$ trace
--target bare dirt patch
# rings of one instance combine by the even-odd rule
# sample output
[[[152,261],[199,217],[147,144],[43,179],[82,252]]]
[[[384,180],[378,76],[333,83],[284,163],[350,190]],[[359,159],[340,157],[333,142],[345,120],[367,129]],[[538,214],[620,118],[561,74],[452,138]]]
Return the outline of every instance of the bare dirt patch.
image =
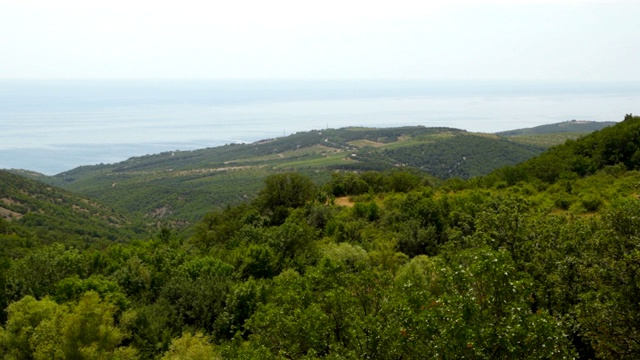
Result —
[[[19,219],[24,215],[1,207],[0,208],[0,217],[1,217],[8,220],[15,220]]]
[[[9,205],[19,204],[17,205],[21,204],[20,203],[12,199],[7,198],[4,198],[0,199],[4,204]]]
[[[351,201],[350,197],[340,197],[335,199],[335,205],[341,206],[352,207],[356,204],[355,203]]]
[[[149,217],[153,218],[160,219],[164,218],[173,214],[173,210],[170,206],[166,205],[165,206],[157,208],[145,214],[145,217]]]
[[[80,212],[89,213],[89,210],[82,207],[76,205],[72,205],[73,210]]]

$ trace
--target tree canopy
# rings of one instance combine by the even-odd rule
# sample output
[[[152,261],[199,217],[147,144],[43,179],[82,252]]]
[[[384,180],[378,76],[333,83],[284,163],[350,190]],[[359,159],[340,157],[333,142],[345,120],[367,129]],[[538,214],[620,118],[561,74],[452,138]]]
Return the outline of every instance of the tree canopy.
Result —
[[[266,178],[260,195],[251,202],[210,211],[186,234],[162,226],[152,235],[134,235],[126,241],[80,242],[74,237],[49,239],[28,221],[0,220],[0,302],[4,310],[0,331],[0,354],[7,359],[320,359],[440,359],[444,358],[503,359],[635,359],[640,357],[640,221],[640,173],[635,158],[640,118],[629,116],[619,125],[558,147],[533,160],[482,177],[441,181],[416,171],[338,172],[320,187],[301,173],[280,173]]]

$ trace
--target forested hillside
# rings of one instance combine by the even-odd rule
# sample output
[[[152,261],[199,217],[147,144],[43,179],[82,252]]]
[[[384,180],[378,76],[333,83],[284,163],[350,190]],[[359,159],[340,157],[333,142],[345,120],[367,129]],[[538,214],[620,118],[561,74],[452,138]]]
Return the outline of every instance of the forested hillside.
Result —
[[[139,232],[145,232],[140,226],[136,226],[123,214],[96,202],[71,193],[67,191],[0,170],[0,219],[6,224],[10,223],[17,227],[29,230],[33,238],[48,242],[59,241],[78,244],[89,244],[103,240],[116,241],[123,241],[130,238],[135,234],[134,229]]]
[[[605,127],[612,126],[616,124],[615,122],[598,122],[588,121],[572,120],[559,123],[543,125],[530,128],[525,128],[506,131],[496,133],[496,135],[503,136],[513,136],[536,135],[550,134],[569,133],[587,133],[600,130]]]
[[[470,133],[459,129],[414,127],[386,128],[359,128],[329,129],[297,133],[289,136],[247,144],[235,144],[193,151],[176,151],[134,158],[115,164],[79,167],[50,178],[50,183],[94,199],[122,211],[131,213],[147,222],[161,221],[170,226],[181,226],[198,221],[209,208],[239,204],[254,199],[264,179],[271,174],[294,171],[307,175],[317,184],[327,182],[334,171],[389,171],[400,168],[412,167],[441,179],[457,177],[465,179],[474,176],[483,175],[506,165],[514,165],[541,153],[547,147],[607,125],[607,123],[585,122],[569,126],[575,132],[541,133],[534,129],[525,137],[520,136],[506,137],[488,134]],[[562,122],[556,127],[566,129]]]
[[[344,359],[565,359],[639,359],[640,295],[640,174],[637,170],[640,139],[640,117],[628,116],[619,124],[557,147],[519,165],[502,168],[484,176],[438,182],[420,172],[396,171],[335,172],[320,185],[298,171],[267,175],[255,199],[207,213],[186,238],[166,229],[151,237],[133,236],[129,242],[83,249],[63,241],[37,243],[26,251],[10,251],[26,235],[15,229],[16,220],[3,220],[0,238],[6,251],[1,268],[3,318],[0,333],[0,351],[5,358],[34,359]]]
[[[484,135],[468,135],[453,137],[439,142],[425,143],[409,147],[387,150],[383,151],[385,155],[410,166],[415,167],[440,179],[457,178],[467,179],[474,176],[484,175],[502,166],[518,164],[540,153],[544,148],[514,142],[507,139]]]

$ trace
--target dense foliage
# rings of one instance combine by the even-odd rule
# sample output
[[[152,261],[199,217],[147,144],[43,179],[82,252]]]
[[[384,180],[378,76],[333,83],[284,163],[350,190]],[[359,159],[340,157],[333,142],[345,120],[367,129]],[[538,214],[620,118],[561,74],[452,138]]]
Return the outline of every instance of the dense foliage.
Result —
[[[314,130],[248,144],[234,144],[192,151],[172,151],[154,155],[135,157],[119,163],[84,166],[50,177],[38,176],[39,179],[90,198],[150,223],[159,221],[174,226],[186,226],[195,223],[208,211],[253,200],[260,189],[263,179],[274,174],[294,171],[310,177],[317,186],[328,181],[333,171],[386,171],[400,167],[418,168],[442,179],[456,177],[465,178],[486,174],[498,168],[518,163],[542,152],[544,148],[601,128],[609,123],[583,122],[574,124],[561,123],[551,127],[560,132],[570,128],[573,132],[548,133],[548,128],[530,130],[527,137],[520,135],[508,137],[486,134],[475,134],[452,128],[430,128],[418,126],[391,128],[350,128]]]
[[[32,241],[31,224],[0,219],[0,239],[2,243],[0,303],[5,310],[0,331],[0,354],[13,359],[200,359],[222,358],[263,359],[367,358],[374,359],[484,359],[639,358],[640,296],[640,177],[635,160],[639,117],[628,116],[620,125],[555,149],[519,166],[506,168],[481,178],[437,182],[419,172],[401,171],[351,173],[339,171],[320,187],[300,173],[280,173],[266,177],[263,187],[254,200],[207,213],[185,237],[166,227],[152,237],[96,247],[80,247],[72,241]],[[557,155],[567,156],[567,167],[556,178],[539,176],[535,169],[558,166]],[[589,164],[588,171],[576,171],[572,164]]]
[[[536,135],[547,134],[570,133],[583,133],[601,130],[603,127],[612,126],[616,124],[615,122],[598,122],[586,121],[573,120],[559,123],[542,125],[531,128],[527,128],[505,131],[496,133],[497,135],[504,136],[513,136]]]
[[[553,183],[562,178],[577,176],[583,176],[593,174],[599,170],[609,167],[613,168],[618,167],[622,170],[640,170],[640,122],[631,115],[627,115],[624,121],[613,127],[609,127],[593,133],[577,141],[570,141],[560,146],[554,147],[540,156],[532,159],[518,166],[518,170],[528,178],[541,180],[548,183]]]
[[[144,228],[133,224],[125,215],[95,202],[55,187],[48,186],[40,182],[30,180],[5,171],[0,170],[0,218],[11,220],[28,228],[34,239],[46,242],[61,241],[78,245],[100,242],[101,240],[122,241],[129,239],[137,232],[145,232]]]
[[[385,155],[407,165],[418,168],[441,179],[458,178],[467,179],[474,176],[484,175],[502,166],[516,164],[529,159],[540,153],[543,149],[537,146],[515,143],[509,140],[477,135],[469,135],[453,137],[442,141],[383,151]]]

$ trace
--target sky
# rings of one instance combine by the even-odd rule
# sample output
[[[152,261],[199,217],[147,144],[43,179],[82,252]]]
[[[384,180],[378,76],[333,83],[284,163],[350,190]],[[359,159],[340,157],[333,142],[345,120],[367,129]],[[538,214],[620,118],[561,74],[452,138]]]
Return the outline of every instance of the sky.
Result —
[[[203,1],[121,0],[99,1],[77,0],[0,0],[0,78],[21,79],[349,79],[557,81],[602,82],[640,81],[640,0],[470,0],[422,1],[333,0],[311,1],[289,0],[217,0]]]

